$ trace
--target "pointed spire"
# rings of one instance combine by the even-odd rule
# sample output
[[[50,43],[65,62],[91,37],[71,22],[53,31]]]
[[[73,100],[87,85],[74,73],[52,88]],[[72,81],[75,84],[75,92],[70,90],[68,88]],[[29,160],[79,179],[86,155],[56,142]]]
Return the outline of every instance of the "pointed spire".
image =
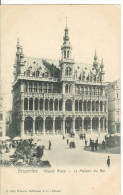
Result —
[[[105,65],[103,63],[103,59],[102,57],[101,64],[101,65]]]
[[[69,58],[70,60],[71,56],[71,51],[72,49],[69,37],[68,33],[67,20],[67,16],[66,19],[66,25],[64,30],[63,43],[61,47],[62,53],[62,58],[64,59],[68,58],[67,59]]]
[[[97,59],[96,49],[95,51],[94,60],[97,61],[98,57]]]
[[[102,70],[104,68],[104,64],[103,59],[102,57],[100,68],[101,67]]]
[[[20,40],[18,36],[17,41],[17,47],[21,46],[20,45]]]

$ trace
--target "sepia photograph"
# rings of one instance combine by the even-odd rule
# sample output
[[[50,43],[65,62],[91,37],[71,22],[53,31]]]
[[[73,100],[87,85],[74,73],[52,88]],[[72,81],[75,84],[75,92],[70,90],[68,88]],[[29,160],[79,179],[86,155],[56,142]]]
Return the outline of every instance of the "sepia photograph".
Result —
[[[120,195],[120,158],[121,142],[120,96],[121,90],[120,84],[121,36],[121,9],[120,5],[95,5],[84,5],[1,5],[1,38],[0,101],[0,164],[1,170],[9,170],[50,168],[49,171],[54,168],[62,167],[64,170],[66,167],[75,172],[75,168],[80,168],[79,173],[84,171],[85,166],[89,168],[85,172],[97,168],[101,168],[102,172],[117,170],[117,175],[116,192],[107,191],[99,194],[100,190],[94,191],[96,195]],[[83,195],[93,195],[91,192]],[[2,194],[9,194],[7,192]]]

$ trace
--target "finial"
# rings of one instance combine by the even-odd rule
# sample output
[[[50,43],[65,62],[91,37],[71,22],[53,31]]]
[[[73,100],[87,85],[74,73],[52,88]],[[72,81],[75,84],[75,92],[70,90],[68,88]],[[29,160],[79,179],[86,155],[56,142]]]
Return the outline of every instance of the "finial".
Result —
[[[20,41],[18,36],[17,41],[17,45],[19,45]]]
[[[97,60],[96,49],[95,51],[94,60],[96,61]]]
[[[101,64],[101,68],[105,67],[104,66],[103,59],[102,57]]]

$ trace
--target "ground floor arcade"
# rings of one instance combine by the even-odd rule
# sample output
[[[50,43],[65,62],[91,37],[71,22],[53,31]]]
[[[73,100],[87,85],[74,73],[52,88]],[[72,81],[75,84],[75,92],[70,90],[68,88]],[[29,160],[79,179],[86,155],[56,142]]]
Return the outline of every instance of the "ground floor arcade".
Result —
[[[68,134],[71,132],[77,132],[75,133],[84,132],[91,132],[93,131],[98,133],[107,131],[107,120],[105,116],[99,117],[82,117],[78,116],[72,117],[71,116],[65,117],[57,117],[51,116],[43,117],[39,116],[34,118],[35,117],[27,116],[29,117],[25,117],[25,119],[21,121],[21,134],[28,134],[32,135],[37,134]]]

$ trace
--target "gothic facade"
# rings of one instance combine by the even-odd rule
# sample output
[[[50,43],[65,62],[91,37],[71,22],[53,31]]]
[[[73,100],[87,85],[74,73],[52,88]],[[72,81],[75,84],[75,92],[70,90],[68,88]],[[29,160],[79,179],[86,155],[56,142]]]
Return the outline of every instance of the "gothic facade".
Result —
[[[78,64],[74,62],[74,59],[72,59],[72,49],[68,33],[68,29],[66,25],[64,36],[63,39],[63,43],[61,47],[61,60],[57,61],[39,58],[32,58],[24,56],[23,49],[18,40],[17,42],[16,61],[14,66],[15,70],[14,71],[13,96],[13,122],[17,130],[17,134],[19,134],[22,136],[28,135],[57,134],[68,134],[71,132],[79,133],[82,132],[89,132],[87,133],[95,132],[99,133],[107,131],[108,127],[108,112],[107,97],[105,92],[106,86],[104,79],[104,66],[103,61],[99,63],[95,52],[93,64],[89,65],[83,64]]]

